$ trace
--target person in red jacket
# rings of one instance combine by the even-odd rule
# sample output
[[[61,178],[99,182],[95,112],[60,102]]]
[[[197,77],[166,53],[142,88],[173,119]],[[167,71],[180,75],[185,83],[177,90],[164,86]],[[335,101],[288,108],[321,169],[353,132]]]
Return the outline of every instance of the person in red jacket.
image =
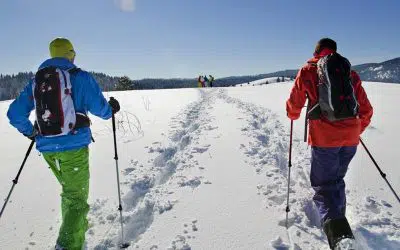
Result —
[[[360,135],[366,128],[369,124],[373,113],[373,109],[361,84],[361,80],[356,72],[351,71],[351,78],[356,99],[359,105],[359,108],[357,117],[332,122],[322,116],[317,119],[309,119],[309,129],[308,142],[312,147],[311,167],[310,178],[311,184],[315,192],[313,199],[318,209],[323,227],[328,239],[331,249],[342,238],[354,238],[349,225],[345,216],[346,202],[344,177],[347,171],[349,164],[356,152],[359,141]],[[308,97],[310,108],[318,103],[318,83],[317,64],[320,58],[336,52],[337,48],[336,42],[328,38],[323,38],[317,44],[313,57],[299,70],[289,98],[286,103],[287,116],[292,120],[298,119]]]

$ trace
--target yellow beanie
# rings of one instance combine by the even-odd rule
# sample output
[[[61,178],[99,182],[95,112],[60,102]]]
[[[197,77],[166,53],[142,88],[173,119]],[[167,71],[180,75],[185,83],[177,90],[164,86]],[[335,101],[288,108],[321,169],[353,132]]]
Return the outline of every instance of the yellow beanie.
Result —
[[[75,52],[72,44],[68,39],[59,37],[55,39],[51,42],[49,46],[50,54],[52,58],[56,57],[60,57],[65,58],[71,61],[73,61],[75,57],[76,53]]]

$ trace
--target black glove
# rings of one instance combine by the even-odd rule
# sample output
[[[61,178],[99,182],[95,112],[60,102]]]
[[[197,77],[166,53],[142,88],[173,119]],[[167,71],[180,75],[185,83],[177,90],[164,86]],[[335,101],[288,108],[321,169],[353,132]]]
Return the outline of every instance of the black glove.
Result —
[[[25,136],[29,139],[33,141],[35,141],[36,136],[40,133],[38,131],[34,126],[32,133],[29,135],[25,135],[24,133],[24,137]]]
[[[113,114],[118,113],[116,112],[120,111],[120,107],[119,103],[114,97],[110,97],[110,98],[109,102],[108,102],[112,109]]]

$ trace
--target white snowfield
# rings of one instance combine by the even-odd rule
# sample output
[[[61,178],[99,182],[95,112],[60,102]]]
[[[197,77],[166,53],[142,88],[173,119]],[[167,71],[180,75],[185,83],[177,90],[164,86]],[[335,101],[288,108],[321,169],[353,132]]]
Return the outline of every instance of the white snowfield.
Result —
[[[135,91],[106,93],[107,97],[114,96],[120,101],[122,109],[117,116],[117,129],[125,240],[131,243],[131,249],[328,249],[327,241],[322,231],[316,209],[312,201],[313,192],[309,183],[310,149],[303,141],[304,117],[294,123],[293,161],[290,197],[289,230],[285,228],[289,135],[290,121],[286,118],[285,103],[293,82],[224,88]],[[60,224],[60,186],[37,151],[32,151],[0,222],[0,249],[53,249]],[[357,238],[357,249],[400,249],[400,206],[360,144],[346,177],[348,206],[347,216]],[[88,249],[117,249],[120,237],[117,188],[111,122],[93,118],[93,134],[96,142],[90,145],[90,228],[86,235]],[[399,142],[400,144],[398,101],[400,85],[379,83],[364,83],[375,112],[372,123],[362,137],[396,191],[400,193]],[[0,103],[2,118],[0,122],[1,139],[0,198],[6,198],[30,142],[7,123],[6,112],[10,101]]]

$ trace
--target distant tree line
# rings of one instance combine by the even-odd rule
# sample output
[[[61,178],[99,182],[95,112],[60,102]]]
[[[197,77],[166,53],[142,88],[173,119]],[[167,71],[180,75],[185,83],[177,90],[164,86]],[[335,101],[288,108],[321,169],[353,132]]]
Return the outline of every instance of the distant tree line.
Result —
[[[30,79],[34,78],[34,73],[30,72],[24,72],[13,75],[6,75],[0,74],[0,100],[12,99],[16,98],[21,90],[26,86]],[[96,80],[104,91],[108,91],[115,90],[115,87],[121,77],[112,77],[102,73],[96,73],[92,72]]]
[[[31,72],[22,72],[24,73],[19,73],[15,75],[6,75],[0,74],[0,100],[12,99],[16,97],[21,90],[25,85],[25,84],[29,79],[33,77],[33,73]]]
[[[91,72],[96,80],[104,91],[134,90],[155,89],[187,88],[193,88],[197,87],[197,78],[186,78],[164,79],[149,78],[138,80],[131,80],[128,76],[118,77],[110,76],[103,73],[99,73]],[[32,77],[34,77],[34,73],[30,72],[24,72],[13,75],[6,75],[0,74],[0,100],[14,99],[25,86]],[[227,87],[245,82],[249,82],[260,79],[270,77],[292,77],[296,74],[287,70],[274,73],[249,76],[238,76],[232,77],[216,78],[214,82],[214,87]]]

